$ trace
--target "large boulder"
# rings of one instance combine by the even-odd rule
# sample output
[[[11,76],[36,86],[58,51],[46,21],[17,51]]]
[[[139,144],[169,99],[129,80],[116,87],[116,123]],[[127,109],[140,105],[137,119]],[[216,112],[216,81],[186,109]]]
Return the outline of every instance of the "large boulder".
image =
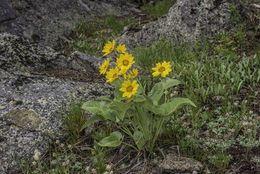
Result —
[[[64,134],[63,123],[61,115],[63,114],[62,108],[66,108],[73,99],[80,99],[84,101],[89,99],[93,99],[101,95],[110,95],[112,89],[106,84],[104,84],[103,78],[99,76],[95,66],[91,63],[94,59],[90,57],[89,62],[86,55],[83,60],[76,56],[72,57],[66,57],[50,48],[41,46],[14,35],[4,33],[0,35],[0,157],[0,173],[17,173],[18,166],[18,161],[22,159],[31,160],[35,152],[43,154],[47,151],[49,141],[63,138]]]
[[[58,44],[56,40],[63,38],[63,34],[69,33],[78,23],[83,21],[88,22],[93,19],[97,16],[105,16],[111,14],[118,16],[127,15],[135,13],[138,11],[136,3],[131,3],[126,0],[91,0],[93,1],[85,0],[28,0],[24,1],[18,0],[0,0],[0,32],[6,32],[28,38],[33,40],[33,41],[42,43],[53,48]]]
[[[234,20],[232,16],[234,13],[239,15],[233,17],[238,17],[242,24],[242,22],[246,21],[246,15],[245,10],[243,6],[239,1],[235,0],[178,0],[170,9],[167,15],[164,16],[156,21],[153,21],[145,25],[137,32],[132,32],[126,28],[124,32],[118,39],[119,42],[127,45],[130,50],[134,49],[135,47],[142,46],[147,46],[151,45],[153,41],[156,41],[160,39],[164,39],[169,40],[174,38],[183,41],[193,41],[196,39],[209,39],[218,33],[224,31],[230,31],[234,28],[233,24]]]

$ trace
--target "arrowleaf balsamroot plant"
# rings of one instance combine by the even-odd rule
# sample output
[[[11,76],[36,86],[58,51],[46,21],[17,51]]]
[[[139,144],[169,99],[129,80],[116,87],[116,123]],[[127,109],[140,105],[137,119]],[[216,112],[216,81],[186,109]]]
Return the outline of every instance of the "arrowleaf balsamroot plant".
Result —
[[[115,66],[110,65],[109,59],[108,57],[100,67],[100,74],[105,74],[108,82],[115,87],[114,98],[111,99],[107,96],[103,96],[98,99],[98,101],[88,101],[83,104],[82,108],[95,114],[95,115],[85,122],[81,129],[82,130],[91,124],[100,121],[111,122],[117,129],[108,136],[99,141],[97,145],[104,147],[114,147],[118,146],[122,143],[126,144],[138,151],[145,150],[152,153],[157,139],[160,133],[165,120],[178,108],[184,104],[188,104],[195,107],[195,104],[187,98],[179,98],[181,97],[169,98],[164,95],[166,90],[180,84],[180,81],[170,78],[166,78],[170,73],[172,71],[170,62],[157,63],[155,68],[151,68],[154,70],[153,77],[161,76],[160,81],[153,86],[150,92],[146,93],[143,87],[138,81],[138,69],[133,67],[135,62],[133,55],[126,52],[125,45],[119,44],[115,50],[115,41],[108,41],[103,50],[104,56],[110,55],[112,53],[118,57]],[[134,144],[123,141],[125,135],[132,138]]]

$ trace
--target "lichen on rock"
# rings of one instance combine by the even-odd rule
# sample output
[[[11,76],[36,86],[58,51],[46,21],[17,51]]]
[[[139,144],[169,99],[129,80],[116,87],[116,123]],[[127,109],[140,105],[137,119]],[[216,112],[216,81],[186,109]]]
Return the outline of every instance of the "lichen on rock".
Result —
[[[13,124],[24,129],[33,130],[37,130],[41,121],[41,120],[38,114],[31,110],[27,110],[23,109],[24,110],[12,110],[7,113],[3,115],[3,118],[11,120]]]

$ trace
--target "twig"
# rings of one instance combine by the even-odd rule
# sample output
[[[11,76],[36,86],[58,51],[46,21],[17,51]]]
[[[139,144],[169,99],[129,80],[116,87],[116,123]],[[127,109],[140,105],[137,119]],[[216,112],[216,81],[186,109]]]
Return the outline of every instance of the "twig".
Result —
[[[124,173],[127,174],[133,169],[137,167],[143,163],[144,162],[140,162],[138,163],[132,167],[126,172]]]
[[[259,8],[260,10],[260,5],[256,4],[252,4],[250,5],[256,8]]]
[[[166,158],[164,153],[162,149],[159,148],[159,150],[162,155],[164,159]]]
[[[82,6],[86,8],[87,12],[90,12],[91,11],[87,4],[86,5],[83,1],[82,3],[82,0],[79,0],[79,2]]]
[[[126,155],[115,164],[113,165],[116,166],[119,164],[120,164],[120,162],[124,160],[128,155],[129,154]]]

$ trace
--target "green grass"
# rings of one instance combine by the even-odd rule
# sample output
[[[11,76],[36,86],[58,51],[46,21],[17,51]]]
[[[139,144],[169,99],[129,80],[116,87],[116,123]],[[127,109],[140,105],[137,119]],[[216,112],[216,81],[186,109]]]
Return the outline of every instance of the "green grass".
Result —
[[[69,109],[66,110],[64,116],[64,127],[68,134],[67,137],[67,142],[72,143],[76,143],[80,136],[81,128],[87,120],[85,110],[81,109],[82,103],[78,102],[72,102],[69,108]]]
[[[155,5],[153,5],[149,3],[142,6],[141,9],[148,15],[152,17],[153,17],[157,18],[162,16],[168,13],[169,10],[176,1],[177,0],[160,0],[162,1],[158,1]]]
[[[104,46],[107,41],[110,41],[116,38],[122,32],[124,27],[129,24],[135,22],[135,19],[131,17],[119,18],[115,16],[111,15],[103,18],[96,18],[96,20],[86,23],[82,22],[78,24],[71,34],[70,42],[65,46],[65,52],[66,54],[70,54],[75,51],[79,51],[85,53],[89,55],[96,55],[101,56],[102,54],[101,50],[102,50]]]

